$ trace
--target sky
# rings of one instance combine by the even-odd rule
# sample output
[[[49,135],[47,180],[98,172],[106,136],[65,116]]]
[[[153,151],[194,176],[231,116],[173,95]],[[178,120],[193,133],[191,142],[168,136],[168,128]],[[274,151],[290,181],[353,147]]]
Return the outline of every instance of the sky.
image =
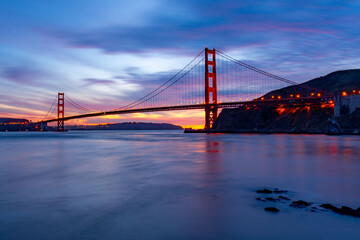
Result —
[[[156,86],[167,80],[207,46],[224,52],[235,58],[267,71],[300,83],[338,70],[360,68],[360,1],[319,1],[315,0],[289,1],[242,1],[184,0],[180,1],[164,0],[136,0],[132,1],[112,0],[97,1],[93,0],[39,0],[35,1],[21,0],[0,0],[0,117],[21,117],[37,121],[44,117],[58,92],[64,92],[75,101],[90,109],[103,110],[118,108],[148,93]],[[166,122],[188,126],[202,126],[205,114],[201,111],[174,112],[107,116],[100,118],[90,118],[74,121],[70,124],[85,124],[132,121],[155,122]]]

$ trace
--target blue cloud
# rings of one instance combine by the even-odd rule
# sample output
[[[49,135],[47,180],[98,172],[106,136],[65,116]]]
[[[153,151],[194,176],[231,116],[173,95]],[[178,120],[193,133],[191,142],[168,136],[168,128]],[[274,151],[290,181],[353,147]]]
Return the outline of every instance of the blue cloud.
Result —
[[[59,32],[58,36],[64,38],[69,45],[76,47],[97,48],[109,53],[126,52],[134,53],[154,51],[180,51],[184,53],[201,49],[206,46],[225,49],[256,44],[263,45],[284,40],[294,43],[308,39],[335,43],[349,36],[354,36],[351,31],[356,30],[356,26],[348,23],[351,17],[359,19],[351,4],[347,5],[339,1],[334,1],[328,5],[308,3],[300,1],[295,9],[293,3],[270,3],[262,5],[254,5],[249,1],[236,2],[228,1],[181,1],[186,7],[182,14],[178,15],[160,14],[149,17],[147,24],[136,26],[111,26],[95,29],[78,31],[74,30]],[[344,32],[344,27],[349,28]],[[339,13],[338,9],[344,10]]]
[[[9,81],[14,82],[20,84],[30,85],[40,81],[39,80],[46,76],[47,74],[37,69],[30,68],[26,66],[20,66],[18,67],[9,67],[2,70],[1,76]]]
[[[116,83],[114,80],[104,79],[88,78],[84,79],[83,78],[84,86],[95,85],[112,85]]]
[[[106,66],[112,59],[99,63],[96,57],[101,61],[111,54],[117,57],[115,61],[121,67],[122,62],[126,62],[129,55],[145,57],[152,56],[158,57],[163,55],[183,58],[198,53],[206,46],[218,49],[257,67],[299,82],[340,69],[357,68],[360,60],[360,38],[358,26],[360,19],[360,4],[356,1],[319,0],[269,1],[260,4],[249,0],[242,1],[228,0],[217,1],[213,0],[154,1],[146,0],[121,4],[115,0],[104,0],[101,4],[84,0],[68,3],[40,0],[36,2],[3,0],[0,6],[0,33],[3,37],[0,41],[0,49],[7,49],[0,53],[0,84],[6,83],[9,87],[0,89],[0,94],[4,94],[11,87],[17,84],[19,92],[28,90],[24,86],[37,87],[40,92],[67,90],[75,91],[74,86],[81,87],[86,86],[96,91],[96,86],[109,87],[121,80],[140,85],[142,89],[117,97],[124,101],[135,99],[152,90],[172,76],[176,71],[171,69],[158,72],[143,68],[141,62],[136,66],[123,70],[118,70],[114,65]],[[46,64],[61,57],[61,61],[71,60],[71,68]],[[108,96],[98,96],[99,102]],[[24,63],[22,59],[25,55],[29,62]],[[182,68],[176,64],[174,68]]]

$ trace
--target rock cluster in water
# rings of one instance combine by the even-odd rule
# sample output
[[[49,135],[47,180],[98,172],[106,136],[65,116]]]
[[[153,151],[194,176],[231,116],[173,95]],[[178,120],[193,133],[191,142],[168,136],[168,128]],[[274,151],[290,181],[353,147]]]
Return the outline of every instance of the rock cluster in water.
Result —
[[[302,209],[307,209],[312,212],[316,212],[318,210],[324,211],[329,210],[342,215],[346,215],[360,218],[360,207],[356,209],[351,208],[346,206],[343,206],[339,208],[331,204],[325,203],[327,204],[316,204],[312,202],[307,202],[303,200],[297,200],[291,201],[291,195],[292,195],[289,191],[285,190],[279,190],[278,188],[272,189],[264,188],[256,191],[256,193],[261,194],[263,197],[256,197],[256,200],[263,202],[267,202],[283,204],[289,204],[288,206],[293,208]],[[279,209],[273,206],[269,206],[264,208],[265,211],[272,212],[276,213],[281,211]]]

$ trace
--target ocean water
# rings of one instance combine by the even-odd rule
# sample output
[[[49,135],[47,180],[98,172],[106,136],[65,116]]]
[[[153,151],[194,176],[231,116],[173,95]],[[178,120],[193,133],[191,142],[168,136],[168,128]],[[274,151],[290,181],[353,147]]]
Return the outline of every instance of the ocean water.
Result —
[[[179,131],[71,131],[66,133],[42,132],[0,133],[0,240],[21,239],[171,239],[360,239],[360,218],[341,215],[327,211],[291,208],[286,200],[274,203],[257,201],[256,197],[265,197],[255,191],[264,187],[288,190],[287,196],[294,200],[310,201],[315,206],[322,203],[329,203],[339,206],[345,205],[354,208],[360,207],[360,136],[228,134],[185,134]],[[280,213],[270,213],[263,210],[270,205],[280,209]]]

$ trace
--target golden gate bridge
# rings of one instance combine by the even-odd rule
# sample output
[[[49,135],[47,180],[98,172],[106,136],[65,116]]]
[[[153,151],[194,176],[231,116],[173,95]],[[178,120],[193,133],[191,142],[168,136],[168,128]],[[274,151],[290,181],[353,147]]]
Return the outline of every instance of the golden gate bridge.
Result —
[[[214,122],[217,118],[219,108],[237,107],[249,104],[278,104],[315,103],[328,102],[333,100],[333,94],[324,91],[301,85],[295,82],[267,72],[243,62],[235,59],[228,55],[218,50],[206,48],[197,55],[183,68],[173,76],[143,97],[123,106],[114,109],[103,111],[93,111],[81,105],[63,93],[58,93],[43,120],[36,123],[43,129],[46,124],[52,122],[57,122],[57,131],[65,131],[64,122],[68,120],[116,114],[126,114],[144,112],[155,112],[180,110],[201,109],[205,109],[205,129],[211,129]],[[294,93],[287,96],[276,96],[269,94],[271,91],[290,86],[300,86],[302,89],[301,93]],[[84,113],[65,116],[65,101],[74,109],[80,110]],[[56,111],[58,116],[53,117]]]

